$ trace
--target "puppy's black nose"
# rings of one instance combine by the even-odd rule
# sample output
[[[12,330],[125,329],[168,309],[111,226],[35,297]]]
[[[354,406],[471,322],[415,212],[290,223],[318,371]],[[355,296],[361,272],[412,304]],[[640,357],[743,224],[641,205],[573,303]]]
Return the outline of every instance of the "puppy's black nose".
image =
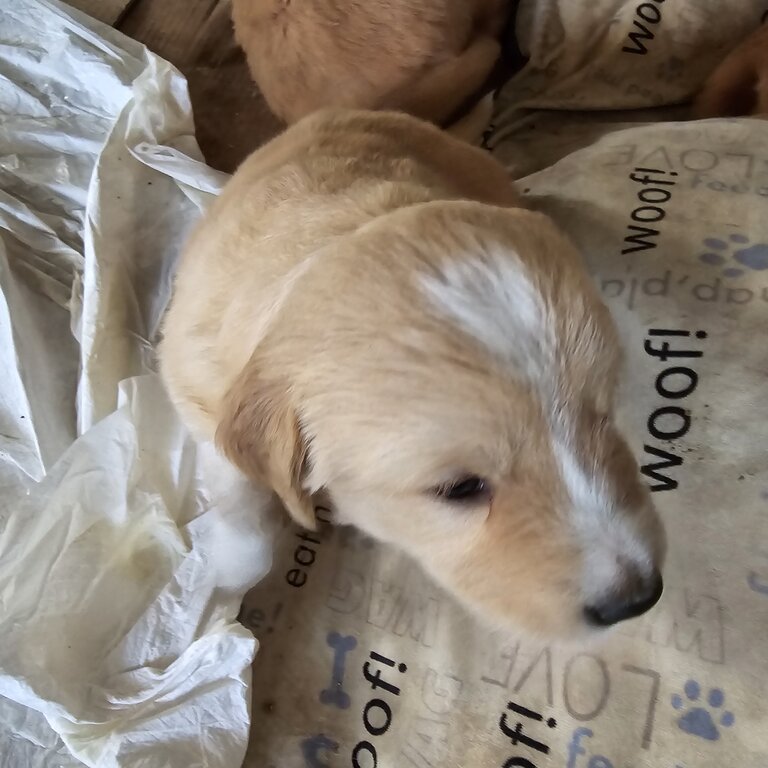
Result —
[[[596,604],[585,607],[584,613],[588,623],[598,626],[609,626],[645,613],[657,603],[663,593],[663,582],[660,572],[654,572],[651,578],[634,584],[632,589],[617,593]]]

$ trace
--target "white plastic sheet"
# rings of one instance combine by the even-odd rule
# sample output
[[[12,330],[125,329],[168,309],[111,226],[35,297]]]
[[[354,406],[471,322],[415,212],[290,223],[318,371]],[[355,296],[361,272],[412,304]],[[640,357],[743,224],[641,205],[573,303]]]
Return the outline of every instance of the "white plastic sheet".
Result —
[[[75,765],[74,757],[90,766],[239,767],[248,734],[250,665],[257,643],[235,620],[244,588],[270,566],[268,523],[243,513],[251,503],[248,489],[217,467],[216,478],[228,492],[229,507],[218,506],[204,462],[180,425],[153,370],[153,346],[168,297],[174,262],[185,234],[225,178],[203,165],[196,143],[186,85],[179,72],[140,45],[58,3],[41,0],[6,0],[0,13],[0,691],[0,763],[17,768]]]

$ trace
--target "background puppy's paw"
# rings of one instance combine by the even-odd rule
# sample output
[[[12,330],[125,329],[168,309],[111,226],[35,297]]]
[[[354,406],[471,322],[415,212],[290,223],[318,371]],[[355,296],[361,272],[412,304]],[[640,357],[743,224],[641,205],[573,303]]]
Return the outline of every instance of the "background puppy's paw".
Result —
[[[768,24],[764,24],[729,54],[710,76],[693,103],[693,113],[696,118],[750,116],[768,116]]]
[[[493,94],[489,93],[480,100],[469,113],[451,125],[446,128],[447,132],[459,139],[477,146],[481,144],[483,135],[488,127],[493,116],[494,104]]]

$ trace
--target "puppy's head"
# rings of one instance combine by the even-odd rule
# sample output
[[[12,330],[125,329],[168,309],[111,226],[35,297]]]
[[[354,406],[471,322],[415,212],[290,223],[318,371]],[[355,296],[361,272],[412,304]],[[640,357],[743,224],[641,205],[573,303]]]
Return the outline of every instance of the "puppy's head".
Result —
[[[290,296],[266,339],[229,393],[221,415],[218,441],[231,459],[252,476],[274,488],[295,520],[313,525],[311,494],[322,489],[330,494],[339,520],[407,551],[452,592],[494,622],[545,636],[575,636],[644,612],[660,597],[664,534],[630,452],[612,420],[620,356],[615,331],[574,250],[543,215],[457,202],[427,204],[393,214],[318,255]]]

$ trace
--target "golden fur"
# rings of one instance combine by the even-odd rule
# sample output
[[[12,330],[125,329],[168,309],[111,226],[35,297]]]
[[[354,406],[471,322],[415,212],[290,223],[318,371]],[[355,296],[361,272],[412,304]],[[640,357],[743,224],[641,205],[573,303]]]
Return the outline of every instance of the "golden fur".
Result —
[[[260,486],[274,490],[295,520],[310,528],[314,523],[312,493],[328,492],[340,520],[407,551],[449,589],[490,619],[549,635],[585,633],[584,604],[613,594],[629,600],[656,574],[664,554],[663,532],[631,455],[611,420],[620,354],[613,324],[573,248],[546,217],[521,207],[503,169],[489,156],[406,114],[324,111],[305,119],[252,155],[240,168],[193,235],[182,258],[160,352],[163,377],[179,412],[202,440],[215,440],[231,461]],[[469,474],[487,479],[488,493],[458,504],[438,490]]]
[[[502,52],[498,40],[508,12],[508,0],[299,0],[232,0],[235,37],[245,51],[250,70],[272,111],[289,124],[322,107],[401,110],[442,125],[472,96],[481,97],[480,91]]]
[[[710,76],[698,96],[694,104],[694,115],[699,118],[726,117],[750,115],[755,116],[768,116],[768,23],[764,23],[729,54]]]

